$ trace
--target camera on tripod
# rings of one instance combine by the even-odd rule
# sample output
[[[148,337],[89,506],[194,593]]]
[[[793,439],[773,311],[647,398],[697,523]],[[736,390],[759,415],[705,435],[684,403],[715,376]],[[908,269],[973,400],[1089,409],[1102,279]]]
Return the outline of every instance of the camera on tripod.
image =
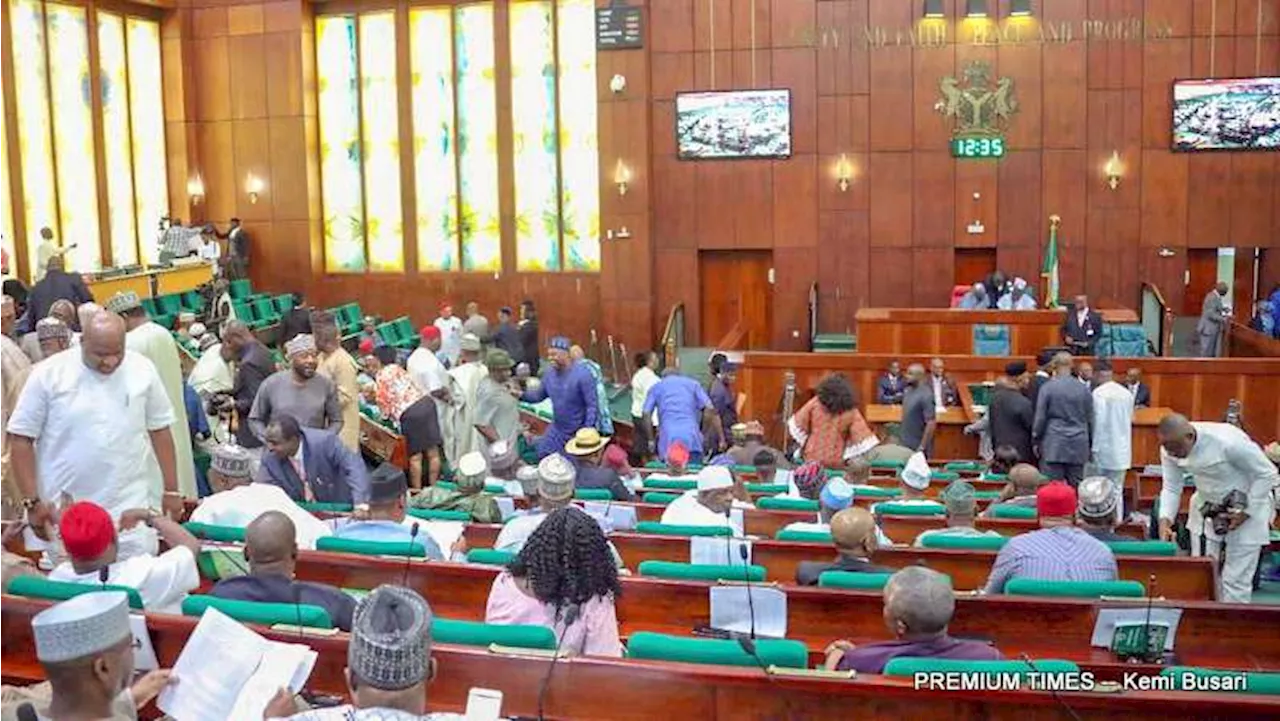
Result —
[[[1248,499],[1244,492],[1239,490],[1232,490],[1219,503],[1203,502],[1200,511],[1203,518],[1210,520],[1215,534],[1222,537],[1229,532],[1230,514],[1237,512],[1242,512],[1248,507]]]

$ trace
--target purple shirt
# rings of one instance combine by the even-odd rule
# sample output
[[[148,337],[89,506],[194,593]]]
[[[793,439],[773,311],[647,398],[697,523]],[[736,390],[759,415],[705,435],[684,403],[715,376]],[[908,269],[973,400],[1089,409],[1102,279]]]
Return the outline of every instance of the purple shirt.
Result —
[[[1014,577],[1053,581],[1111,581],[1117,578],[1117,564],[1113,553],[1108,546],[1074,526],[1057,526],[1015,536],[1000,550],[985,589],[985,594],[1002,593],[1007,581]]]
[[[899,640],[866,644],[847,651],[837,665],[837,670],[854,670],[861,673],[880,674],[889,661],[898,657],[937,658],[943,659],[976,661],[999,660],[1003,658],[998,650],[983,642],[954,639],[944,633],[934,638],[922,641]]]
[[[671,375],[662,379],[649,390],[642,413],[648,417],[656,408],[658,415],[658,455],[665,459],[668,447],[675,441],[680,440],[692,454],[703,452],[703,441],[701,429],[702,410],[712,405],[709,395],[695,379],[680,375]]]

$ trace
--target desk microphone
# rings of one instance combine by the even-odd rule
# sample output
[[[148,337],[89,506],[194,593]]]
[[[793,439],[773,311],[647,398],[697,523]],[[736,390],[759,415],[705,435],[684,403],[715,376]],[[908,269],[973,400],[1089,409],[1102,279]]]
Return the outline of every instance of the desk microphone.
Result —
[[[110,570],[109,565],[104,565],[98,571],[98,579],[103,591],[107,590],[108,581],[109,581]]]
[[[750,637],[737,634],[736,639],[741,648],[752,658],[765,674],[766,678],[772,680],[773,676],[769,673],[768,666],[758,654],[756,643],[755,615],[750,576],[749,555],[747,547],[745,543],[738,546],[740,556],[743,562],[744,575],[743,576],[747,595],[750,618]]]
[[[1082,721],[1081,717],[1077,714],[1075,710],[1062,698],[1054,685],[1050,683],[1049,688],[1052,698],[1076,721]],[[1018,655],[1034,672],[1041,673],[1030,657],[1025,651]]]
[[[568,634],[569,628],[577,621],[581,611],[580,604],[573,603],[566,608],[564,614],[564,626],[556,645],[554,654],[550,662],[548,670],[543,680],[539,691],[537,707],[537,721],[544,721],[544,713],[546,696],[560,652],[564,639]]]
[[[402,586],[407,588],[407,579],[410,571],[413,552],[415,545],[415,540],[420,530],[420,526],[418,522],[414,522],[411,527],[410,537],[407,543],[405,565],[402,580]]]
[[[1149,637],[1151,616],[1156,584],[1156,577],[1154,573],[1149,575],[1146,615],[1143,626],[1142,635],[1142,660],[1147,663],[1158,663],[1163,655],[1163,647],[1158,654],[1151,646],[1151,641]]]

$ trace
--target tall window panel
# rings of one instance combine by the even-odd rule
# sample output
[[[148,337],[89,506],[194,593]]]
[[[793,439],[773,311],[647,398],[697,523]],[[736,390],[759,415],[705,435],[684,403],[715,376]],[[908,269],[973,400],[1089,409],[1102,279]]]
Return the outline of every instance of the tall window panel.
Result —
[[[354,17],[326,16],[317,19],[317,62],[322,202],[324,210],[323,226],[326,268],[329,272],[360,272],[367,268],[365,245],[359,116],[358,66],[356,51],[356,21]]]
[[[397,94],[395,18],[392,11],[359,15],[359,49],[361,88],[362,138],[365,166],[364,184],[366,217],[365,222],[371,271],[402,271],[404,266]]]
[[[595,26],[595,3],[591,0],[560,0],[558,8],[558,42],[561,192],[564,270],[597,272],[600,268],[600,222],[595,44],[592,40]]]
[[[140,244],[145,260],[150,263],[158,262],[159,248],[154,239],[159,219],[168,214],[167,170],[161,63],[160,27],[156,22],[131,17],[126,20],[130,119],[135,192],[135,209]]]
[[[50,134],[50,109],[48,91],[48,67],[45,52],[44,7],[38,0],[12,0],[10,14],[19,147],[24,206],[21,211],[25,224],[25,248],[29,267],[34,277],[38,246],[40,242],[39,230],[43,227],[57,228],[58,224],[52,140]]]
[[[129,122],[128,78],[126,69],[125,24],[121,16],[104,13],[98,13],[98,49],[101,72],[100,89],[103,114],[103,132],[112,256],[115,265],[126,265],[136,263],[138,258],[138,239],[135,219],[131,140]]]
[[[556,129],[556,80],[552,7],[550,2],[522,2],[511,5],[511,95],[515,189],[515,229],[518,271],[558,270],[560,266],[560,218],[558,194],[558,141]]]
[[[463,271],[495,271],[501,269],[501,235],[498,181],[497,114],[495,91],[496,66],[492,6],[488,4],[460,5],[455,12],[456,63],[459,136],[458,142],[460,186],[460,227]]]
[[[50,101],[54,110],[52,128],[56,142],[54,151],[60,223],[64,246],[75,244],[69,255],[69,266],[81,271],[101,268],[101,254],[98,215],[94,138],[90,90],[88,32],[85,7],[46,3],[47,46],[49,61]]]
[[[415,8],[410,11],[410,40],[412,72],[412,98],[414,122],[414,150],[418,267],[425,271],[451,271],[459,268],[458,237],[458,197],[453,69],[453,10],[447,7]]]
[[[4,112],[0,111],[0,234],[2,234],[2,247],[8,262],[6,274],[17,275],[16,243],[14,236],[13,211],[11,201],[8,159],[9,155],[6,140],[7,127]]]

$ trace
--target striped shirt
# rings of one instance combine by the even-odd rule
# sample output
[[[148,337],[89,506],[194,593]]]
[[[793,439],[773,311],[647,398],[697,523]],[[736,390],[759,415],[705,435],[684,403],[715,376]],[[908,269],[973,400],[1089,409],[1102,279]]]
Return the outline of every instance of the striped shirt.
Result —
[[[160,244],[161,250],[177,257],[184,257],[199,249],[200,241],[203,230],[202,226],[189,228],[177,225],[171,225],[162,234]]]
[[[1011,539],[999,553],[985,588],[986,593],[1002,593],[1007,581],[1014,577],[1053,581],[1111,581],[1117,579],[1117,566],[1114,555],[1106,545],[1074,526],[1058,526],[1019,535]]]

